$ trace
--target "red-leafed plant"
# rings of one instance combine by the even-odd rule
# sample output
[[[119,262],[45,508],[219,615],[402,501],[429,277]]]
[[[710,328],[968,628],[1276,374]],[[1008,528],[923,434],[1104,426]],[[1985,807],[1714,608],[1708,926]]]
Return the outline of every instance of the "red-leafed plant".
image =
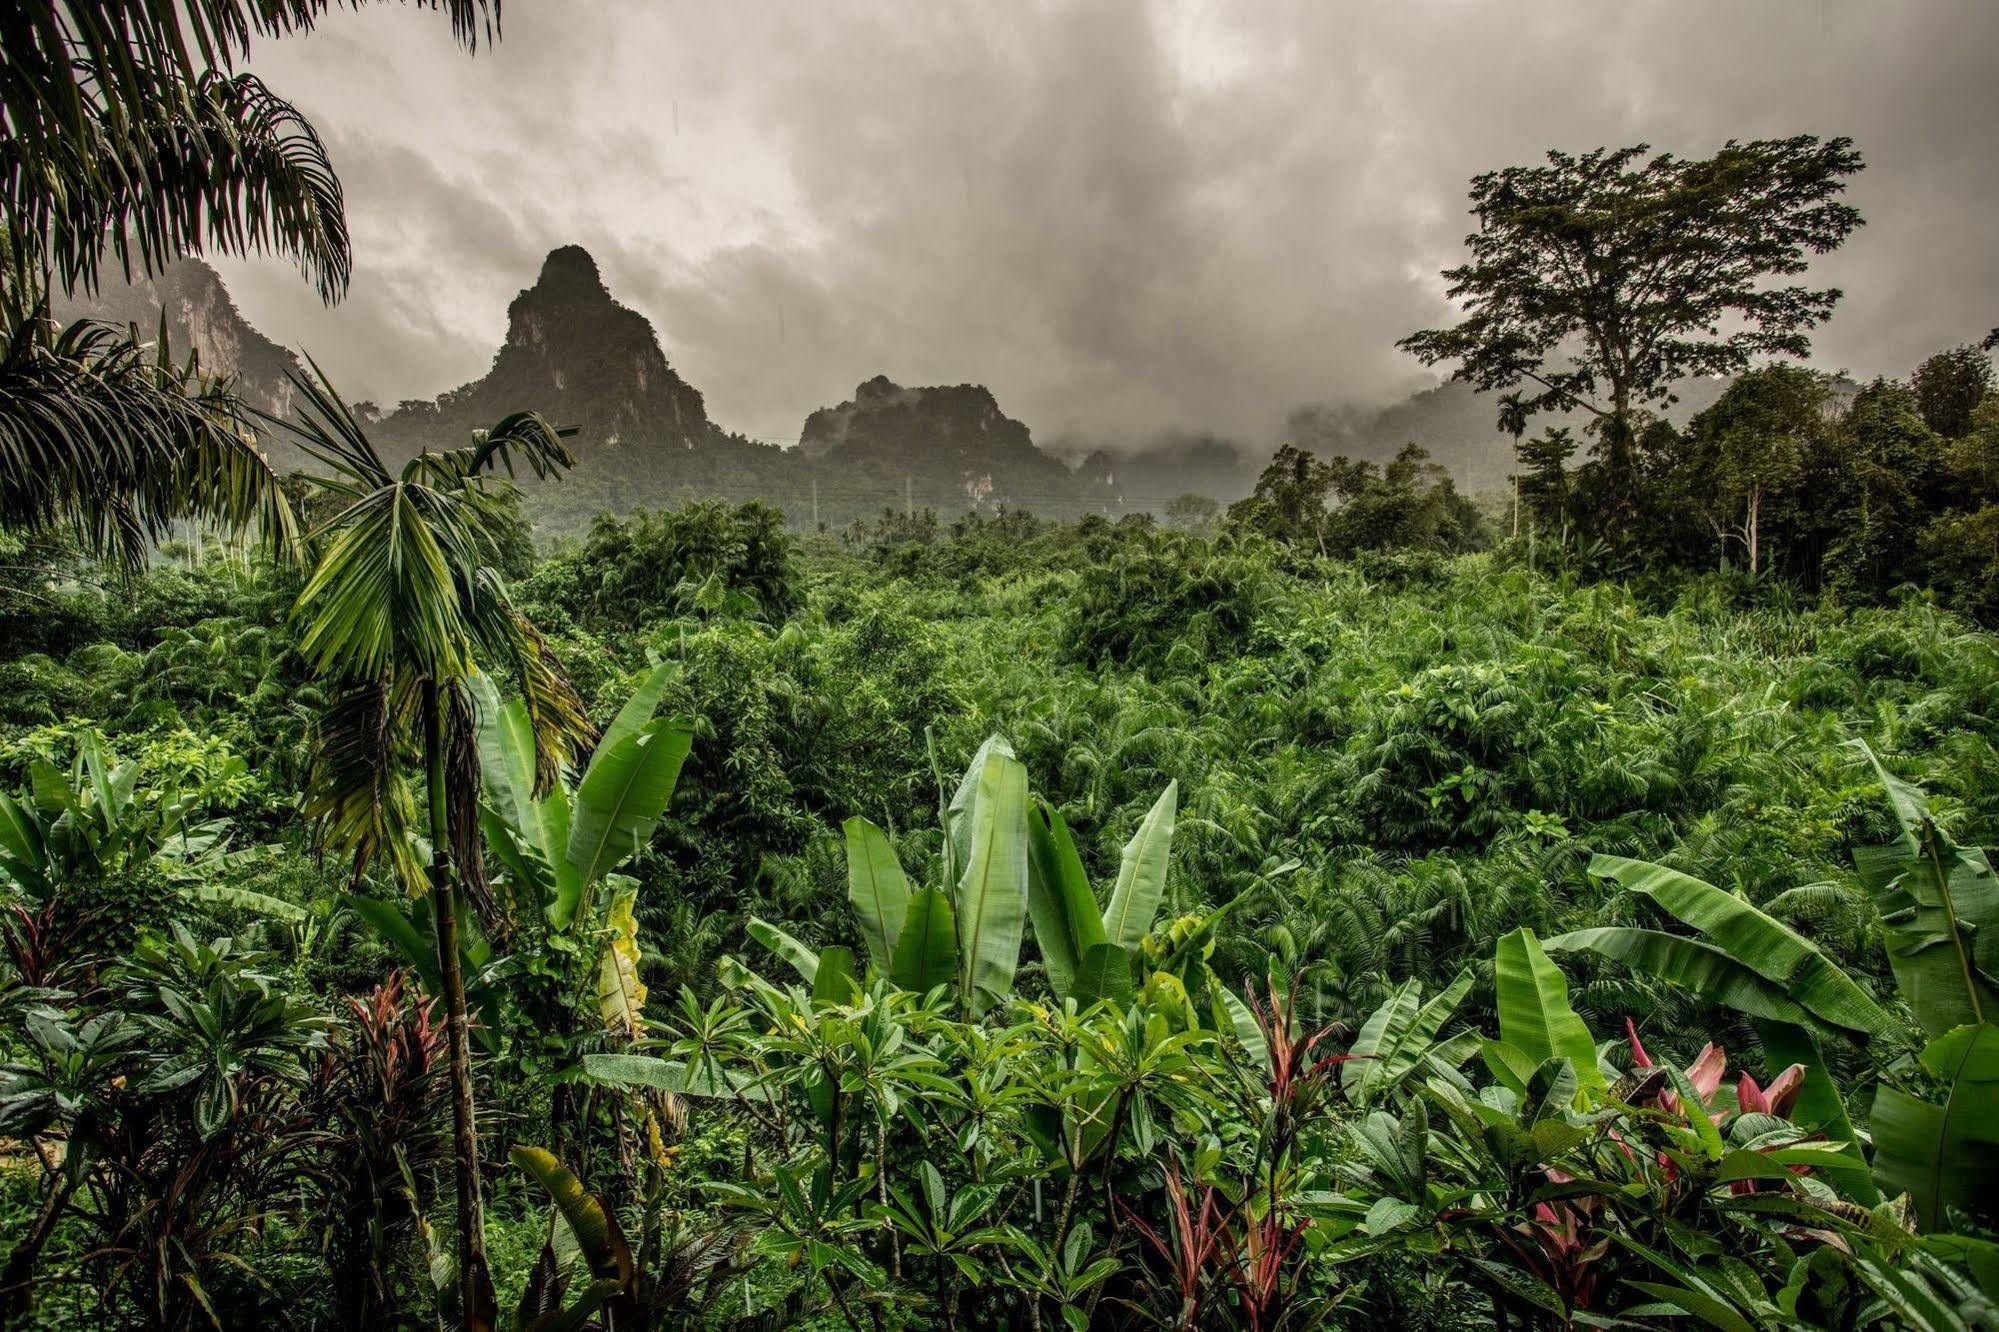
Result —
[[[1300,1252],[1312,1222],[1290,1204],[1302,1133],[1330,1106],[1339,1089],[1338,1070],[1353,1055],[1321,1051],[1333,1036],[1330,1026],[1302,1035],[1294,1025],[1296,982],[1281,993],[1273,982],[1262,993],[1245,986],[1246,1003],[1262,1045],[1259,1058],[1247,1068],[1238,1093],[1246,1117],[1259,1126],[1250,1171],[1231,1195],[1212,1185],[1201,1187],[1197,1202],[1183,1183],[1178,1162],[1167,1169],[1165,1236],[1126,1207],[1123,1211],[1169,1268],[1176,1326],[1239,1325],[1260,1332],[1300,1325],[1301,1315],[1314,1304],[1303,1295],[1305,1271]]]
[[[348,999],[347,1023],[321,1066],[321,1087],[336,1136],[337,1184],[330,1211],[336,1269],[333,1286],[343,1308],[343,1326],[393,1326],[402,1300],[410,1298],[418,1218],[427,1201],[431,1181],[450,1154],[450,1140],[441,1127],[448,1121],[445,1030],[433,1003],[417,1000],[399,973],[364,997]]]
[[[1166,1169],[1167,1220],[1165,1237],[1121,1199],[1116,1202],[1128,1222],[1138,1229],[1168,1269],[1169,1289],[1177,1299],[1170,1326],[1181,1328],[1204,1326],[1203,1313],[1226,1281],[1238,1241],[1229,1229],[1229,1219],[1220,1192],[1212,1186],[1203,1187],[1198,1205],[1192,1202],[1183,1183],[1178,1162],[1171,1163]]]

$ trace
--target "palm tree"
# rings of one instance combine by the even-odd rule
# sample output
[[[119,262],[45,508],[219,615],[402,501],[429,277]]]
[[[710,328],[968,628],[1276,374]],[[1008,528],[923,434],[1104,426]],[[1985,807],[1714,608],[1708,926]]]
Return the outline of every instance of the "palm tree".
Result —
[[[467,895],[486,916],[489,933],[500,928],[483,875],[477,812],[479,781],[475,710],[467,687],[483,663],[516,679],[531,723],[536,794],[544,794],[591,735],[579,701],[530,623],[514,609],[493,564],[507,486],[492,474],[519,461],[543,478],[572,464],[559,432],[531,412],[510,415],[462,449],[418,454],[398,475],[390,473],[347,405],[321,378],[299,377],[300,417],[289,426],[308,453],[334,473],[316,483],[346,504],[306,537],[316,561],[294,607],[303,657],[335,690],[318,733],[305,810],[321,843],[351,856],[357,881],[376,857],[386,857],[413,891],[428,882],[446,1015],[454,1115],[461,1295],[466,1326],[477,1326],[493,1300],[486,1263],[464,982],[458,936],[460,898]],[[419,823],[405,770],[410,758],[421,758],[425,816]],[[428,838],[428,874],[416,862],[417,833]]]
[[[88,323],[59,333],[47,314],[53,295],[95,289],[106,262],[151,275],[184,253],[277,253],[295,260],[329,303],[344,294],[352,265],[340,185],[312,123],[254,76],[234,71],[253,39],[310,31],[336,0],[19,0],[0,7],[0,526],[34,531],[69,530],[92,552],[135,562],[175,517],[203,517],[240,529],[257,519],[275,537],[291,536],[290,513],[227,385],[204,378],[195,365],[145,353],[137,330]],[[423,7],[447,11],[457,40],[469,48],[497,31],[498,4],[479,0],[423,0]]]

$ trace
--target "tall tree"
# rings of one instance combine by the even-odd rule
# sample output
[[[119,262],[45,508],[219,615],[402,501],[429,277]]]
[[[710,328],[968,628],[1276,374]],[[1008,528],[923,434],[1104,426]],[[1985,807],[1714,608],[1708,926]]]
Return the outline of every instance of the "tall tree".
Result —
[[[1832,392],[1824,376],[1797,366],[1773,365],[1740,376],[1695,423],[1694,434],[1711,445],[1719,496],[1740,514],[1740,526],[1730,534],[1743,544],[1751,577],[1761,572],[1763,502],[1770,493],[1793,483],[1803,471],[1807,447],[1813,435],[1824,428]]]
[[[195,516],[240,528],[257,519],[282,538],[291,534],[290,515],[238,402],[194,363],[146,353],[138,331],[87,326],[59,334],[46,315],[51,295],[94,288],[106,263],[149,274],[189,252],[274,253],[295,260],[329,302],[343,294],[352,264],[339,184],[311,122],[254,76],[236,70],[254,38],[310,31],[336,3],[358,8],[365,0],[18,0],[0,7],[0,525],[28,530],[68,529],[94,551],[136,562],[173,519]],[[469,48],[497,31],[498,4],[479,0],[419,0],[421,8],[445,10],[459,41]]]
[[[1945,440],[1959,440],[1971,431],[1973,412],[1994,391],[1994,374],[1991,360],[1984,350],[1968,345],[1935,354],[1924,361],[1911,376],[1910,385],[1925,424]]]
[[[1246,525],[1276,540],[1291,542],[1311,541],[1321,555],[1326,554],[1324,536],[1328,505],[1342,482],[1341,468],[1304,449],[1288,444],[1281,447],[1260,475],[1251,496],[1231,506],[1228,516],[1232,522]]]
[[[591,733],[580,704],[531,624],[515,610],[494,567],[507,518],[492,474],[520,463],[544,477],[572,464],[557,432],[532,413],[511,414],[465,448],[420,454],[395,475],[388,470],[351,409],[321,380],[299,378],[300,416],[291,427],[308,453],[331,471],[317,483],[345,504],[308,536],[317,559],[294,607],[302,656],[336,691],[319,728],[306,810],[322,843],[351,855],[357,880],[377,855],[392,859],[401,877],[430,891],[447,1021],[456,1161],[460,1297],[466,1327],[489,1326],[492,1295],[485,1248],[466,1003],[459,942],[460,898],[486,903],[477,808],[480,775],[474,710],[467,684],[482,663],[516,678],[532,727],[536,796],[546,793]],[[419,758],[426,802],[420,820],[405,773],[405,760]],[[427,834],[431,856],[427,870],[417,867],[412,849],[417,832]]]
[[[1641,411],[1672,400],[1674,382],[1689,375],[1741,373],[1756,355],[1808,356],[1808,332],[1829,315],[1841,292],[1768,282],[1805,272],[1809,255],[1834,250],[1862,220],[1839,196],[1863,160],[1847,138],[1800,137],[1728,143],[1711,159],[1649,156],[1649,144],[1573,155],[1551,150],[1546,165],[1510,167],[1474,177],[1469,198],[1480,229],[1466,238],[1471,261],[1443,273],[1468,316],[1455,327],[1418,331],[1398,343],[1428,364],[1456,362],[1452,375],[1484,391],[1528,386],[1517,404],[1526,414],[1579,409],[1589,414],[1604,475],[1602,528],[1612,538],[1627,532],[1636,501],[1634,447]]]

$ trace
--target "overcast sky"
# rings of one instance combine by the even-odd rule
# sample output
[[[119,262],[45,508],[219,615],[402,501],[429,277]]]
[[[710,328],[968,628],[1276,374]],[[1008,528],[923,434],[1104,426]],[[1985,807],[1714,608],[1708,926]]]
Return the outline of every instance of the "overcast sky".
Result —
[[[1703,155],[1731,136],[1851,135],[1869,162],[1849,193],[1868,224],[1814,273],[1848,295],[1817,340],[1825,367],[1902,374],[1929,351],[1978,338],[1999,321],[1999,0],[824,0],[506,0],[504,41],[468,58],[437,17],[388,6],[329,17],[319,35],[262,45],[251,66],[318,123],[345,184],[356,258],[352,293],[328,311],[293,270],[272,262],[220,264],[240,307],[269,336],[310,350],[356,397],[428,396],[483,373],[505,329],[505,307],[556,244],[587,246],[616,296],[652,319],[669,357],[725,426],[776,440],[877,372],[906,384],[982,382],[1044,442],[1066,435],[1131,441],[1165,428],[1217,430],[1260,444],[1302,403],[1388,401],[1433,378],[1392,345],[1404,333],[1451,317],[1436,271],[1460,257],[1467,177],[1560,148],[1644,142]]]

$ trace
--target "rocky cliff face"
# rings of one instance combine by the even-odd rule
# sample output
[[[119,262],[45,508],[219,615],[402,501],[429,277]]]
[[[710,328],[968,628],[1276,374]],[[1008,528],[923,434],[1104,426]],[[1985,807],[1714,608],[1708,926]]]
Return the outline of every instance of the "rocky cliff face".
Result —
[[[906,484],[916,503],[932,505],[946,512],[961,508],[1044,507],[1073,483],[1065,464],[1034,446],[1028,427],[1004,414],[990,391],[981,385],[901,387],[882,375],[858,385],[851,400],[811,413],[801,431],[799,452],[825,472]]]
[[[136,327],[142,340],[156,336],[164,314],[169,347],[178,361],[194,350],[205,373],[230,377],[239,396],[252,406],[282,417],[290,413],[295,391],[287,376],[302,369],[298,357],[252,327],[236,308],[218,274],[202,260],[189,258],[174,262],[152,280],[108,283],[92,298],[59,303],[55,313],[58,319],[93,318]]]
[[[423,442],[436,446],[456,443],[455,435],[488,425],[513,411],[536,410],[556,424],[578,427],[570,446],[581,457],[627,443],[694,447],[713,433],[701,395],[671,368],[649,321],[611,297],[591,256],[579,246],[565,246],[549,252],[535,285],[519,293],[509,307],[507,333],[487,376],[441,395],[434,404],[408,403],[383,423],[390,435],[436,434]]]

